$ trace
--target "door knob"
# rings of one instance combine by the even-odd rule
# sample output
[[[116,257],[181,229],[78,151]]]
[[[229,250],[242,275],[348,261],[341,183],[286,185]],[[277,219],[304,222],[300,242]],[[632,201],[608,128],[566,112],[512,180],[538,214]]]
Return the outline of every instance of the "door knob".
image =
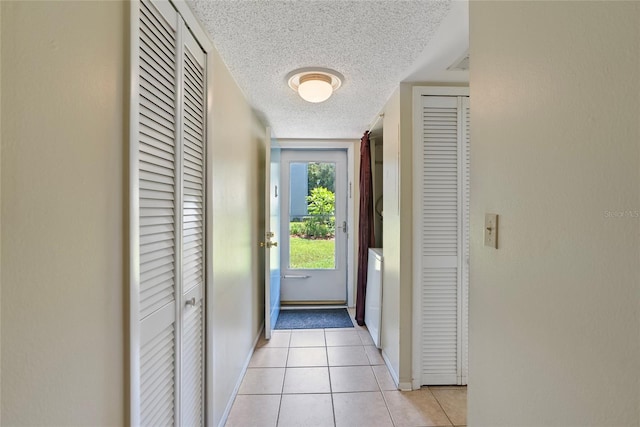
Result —
[[[267,242],[267,247],[269,248],[273,247],[277,247],[278,245],[278,243],[276,242]]]
[[[195,306],[196,304],[196,298],[194,297],[190,298],[192,299],[186,300],[185,305],[188,306]]]

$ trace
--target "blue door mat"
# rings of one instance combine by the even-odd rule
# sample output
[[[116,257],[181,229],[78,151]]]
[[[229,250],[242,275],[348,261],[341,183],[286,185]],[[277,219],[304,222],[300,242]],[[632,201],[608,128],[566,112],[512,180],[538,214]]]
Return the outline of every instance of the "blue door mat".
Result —
[[[274,329],[312,329],[335,328],[345,328],[354,327],[352,321],[346,308],[341,308],[337,309],[319,309],[281,310]]]

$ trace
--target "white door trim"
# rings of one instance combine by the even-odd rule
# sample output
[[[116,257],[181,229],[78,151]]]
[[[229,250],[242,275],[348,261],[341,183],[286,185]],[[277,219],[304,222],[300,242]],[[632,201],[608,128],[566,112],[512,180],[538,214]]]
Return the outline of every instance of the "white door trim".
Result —
[[[347,248],[347,305],[352,308],[355,304],[355,286],[356,280],[355,275],[357,271],[354,265],[355,261],[355,253],[357,253],[356,223],[355,218],[357,205],[355,201],[358,194],[358,184],[354,178],[359,175],[359,156],[356,156],[356,150],[359,146],[359,140],[343,139],[330,140],[310,139],[278,139],[282,149],[347,149],[347,177],[348,183],[347,206],[347,222],[349,237],[349,242]]]

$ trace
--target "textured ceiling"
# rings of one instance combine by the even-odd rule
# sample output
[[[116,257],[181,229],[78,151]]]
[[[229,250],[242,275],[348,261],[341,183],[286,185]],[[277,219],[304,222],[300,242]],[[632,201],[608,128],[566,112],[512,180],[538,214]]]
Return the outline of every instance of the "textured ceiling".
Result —
[[[384,1],[308,0],[286,1],[266,0],[256,1],[234,0],[189,0],[190,5],[212,38],[219,53],[251,104],[267,120],[277,138],[360,138],[400,82],[415,65],[451,8],[450,1],[423,0],[419,1],[390,0]],[[304,101],[287,86],[286,75],[294,69],[314,66],[334,69],[346,76],[342,87],[325,103],[311,104]]]

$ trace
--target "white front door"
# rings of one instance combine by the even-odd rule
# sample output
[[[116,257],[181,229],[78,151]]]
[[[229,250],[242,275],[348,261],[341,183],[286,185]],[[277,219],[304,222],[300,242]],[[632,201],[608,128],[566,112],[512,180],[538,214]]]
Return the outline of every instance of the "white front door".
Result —
[[[281,271],[282,275],[281,288],[281,299],[283,303],[296,304],[314,303],[343,304],[347,302],[347,242],[348,238],[347,219],[347,154],[345,150],[282,150],[281,165],[282,198],[281,205],[284,210],[281,220]]]
[[[280,150],[276,140],[270,137],[271,131],[268,127],[266,138],[265,171],[265,234],[263,243],[265,258],[265,338],[269,340],[278,317],[280,309],[280,248],[278,244],[280,232]]]

